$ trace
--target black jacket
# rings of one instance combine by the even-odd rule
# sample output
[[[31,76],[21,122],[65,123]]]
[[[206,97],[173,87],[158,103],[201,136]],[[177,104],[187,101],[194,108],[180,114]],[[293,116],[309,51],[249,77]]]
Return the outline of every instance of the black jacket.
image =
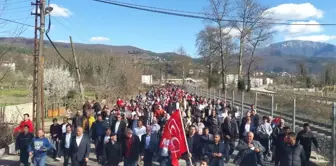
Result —
[[[92,125],[91,129],[92,131],[92,137],[91,135],[92,140],[95,140],[102,137],[104,134],[105,136],[105,132],[107,128],[106,123],[107,122],[101,121],[96,120]]]
[[[56,138],[61,139],[62,135],[62,126],[58,124],[54,125],[53,123],[50,127],[50,134],[53,140],[54,140],[58,139]]]
[[[61,150],[64,150],[65,149],[66,133],[64,133],[63,135],[62,133],[61,144]],[[76,136],[74,132],[71,132],[70,143],[70,147],[68,148],[71,148],[71,145],[72,141],[75,137]]]
[[[104,161],[108,163],[106,164],[113,165],[118,165],[122,160],[122,147],[120,143],[119,142],[115,142],[114,145],[110,140],[108,143],[104,145],[104,149],[103,156]]]
[[[75,129],[79,126],[83,126],[83,116],[75,115],[72,120],[72,124],[74,129]]]
[[[209,158],[209,166],[213,166],[224,165],[224,161],[223,159],[228,156],[229,148],[226,144],[220,142],[217,146],[215,143],[213,143],[209,144],[206,149],[206,154]],[[222,157],[213,157],[212,153],[221,153],[222,155]]]
[[[304,151],[302,145],[297,144],[293,146],[286,144],[284,147],[284,153],[281,155],[282,157],[280,161],[280,166],[307,166],[307,160],[306,160]]]
[[[87,135],[83,134],[82,139],[78,147],[76,140],[76,136],[74,136],[71,140],[70,146],[70,150],[69,154],[71,154],[72,161],[73,160],[75,160],[80,162],[84,161],[85,158],[89,158],[90,148],[90,141]]]
[[[195,134],[191,137],[187,136],[187,141],[189,150],[192,155],[196,157],[200,157],[200,156],[202,153],[202,149],[201,144],[202,146],[201,140],[201,136],[197,134]]]
[[[112,133],[116,133],[117,135],[118,141],[122,138],[123,138],[126,127],[126,125],[125,121],[121,120],[119,126],[117,130],[115,130],[115,128],[117,121],[114,121],[111,127],[111,129]]]
[[[312,142],[314,144],[316,148],[320,148],[319,147],[317,140],[312,132],[307,132],[307,133],[302,130],[303,131],[300,131],[297,135],[297,139],[296,137],[297,142],[301,144],[306,152],[311,152],[311,146]]]
[[[93,105],[92,109],[94,109],[95,113],[96,113],[102,110],[101,105],[97,102],[96,101]]]
[[[151,133],[150,138],[149,145],[148,149],[153,153],[156,152],[159,146],[159,141],[158,137],[156,133]],[[146,149],[146,140],[147,134],[143,134],[141,137],[141,145],[140,149],[141,155],[144,155],[144,153]]]
[[[135,135],[133,135],[131,139],[132,139],[132,143],[130,151],[131,152],[129,158],[129,159],[133,161],[137,161],[140,154],[141,149],[141,145],[139,137]],[[123,138],[125,139],[122,139],[122,144],[123,154],[124,158],[126,155],[127,147],[126,143],[127,145],[127,138]]]
[[[15,150],[28,150],[28,147],[32,144],[33,134],[29,132],[26,134],[23,132],[21,132],[16,138],[15,146]]]
[[[234,121],[230,121],[229,124],[226,124],[225,122],[221,124],[222,133],[223,135],[223,139],[227,141],[234,141],[239,138],[238,127],[236,122]],[[227,139],[226,136],[227,134],[230,138],[231,139]]]
[[[110,128],[115,120],[115,117],[113,115],[109,115],[105,117],[104,120],[104,121],[108,128]]]

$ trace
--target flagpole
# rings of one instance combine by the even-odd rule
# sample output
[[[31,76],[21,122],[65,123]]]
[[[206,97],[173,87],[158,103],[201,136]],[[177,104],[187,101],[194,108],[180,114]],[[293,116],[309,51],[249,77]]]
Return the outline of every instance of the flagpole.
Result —
[[[185,142],[187,150],[189,161],[191,165],[193,164],[191,158],[189,157],[189,153],[190,153],[188,144],[187,139],[185,132],[184,124],[182,118],[181,110],[180,109],[178,110],[180,115],[180,119],[182,126],[183,129],[182,129],[184,137],[185,137],[185,141],[187,142]]]

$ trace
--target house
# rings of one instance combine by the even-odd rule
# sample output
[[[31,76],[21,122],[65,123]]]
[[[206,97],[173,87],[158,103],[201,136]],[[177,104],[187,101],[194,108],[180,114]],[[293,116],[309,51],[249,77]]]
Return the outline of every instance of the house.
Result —
[[[1,63],[0,61],[0,67],[2,68],[6,68],[12,71],[15,71],[16,67],[16,64],[13,62],[6,61],[2,61]]]

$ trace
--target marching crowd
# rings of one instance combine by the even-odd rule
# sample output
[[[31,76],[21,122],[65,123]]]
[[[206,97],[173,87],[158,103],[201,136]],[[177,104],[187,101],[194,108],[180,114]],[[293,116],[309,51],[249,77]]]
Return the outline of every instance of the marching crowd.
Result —
[[[52,157],[59,161],[64,156],[64,166],[68,166],[70,160],[72,166],[83,166],[87,164],[91,150],[89,145],[94,144],[97,164],[108,166],[118,166],[122,161],[124,166],[135,166],[140,165],[151,166],[154,161],[158,162],[160,166],[168,166],[173,165],[171,148],[162,146],[162,137],[166,123],[176,110],[181,110],[180,112],[186,135],[188,151],[180,157],[186,161],[187,166],[199,164],[203,166],[225,166],[233,157],[233,164],[241,166],[251,166],[264,165],[265,161],[269,160],[277,166],[308,166],[312,144],[319,150],[318,144],[307,123],[303,125],[303,130],[297,133],[292,132],[283,119],[264,116],[260,116],[252,105],[250,110],[246,110],[244,115],[239,115],[237,110],[224,101],[217,99],[207,99],[196,94],[191,94],[178,87],[163,87],[159,88],[153,88],[145,94],[140,94],[128,102],[118,98],[115,106],[110,108],[95,101],[85,103],[82,110],[77,112],[72,118],[64,118],[61,125],[55,117],[50,128],[50,140],[44,137],[43,130],[38,130],[35,137],[31,134],[34,130],[28,114],[25,114],[25,118],[15,130],[18,134],[16,140],[16,150],[20,151],[20,162],[27,166],[29,162],[29,156],[33,156],[32,162],[37,166],[45,166],[47,152],[52,150]],[[239,152],[233,156],[235,150]]]

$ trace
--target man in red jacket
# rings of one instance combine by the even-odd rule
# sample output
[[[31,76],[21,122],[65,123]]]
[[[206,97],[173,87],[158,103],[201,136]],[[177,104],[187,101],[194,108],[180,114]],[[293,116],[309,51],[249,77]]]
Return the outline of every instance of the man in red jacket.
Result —
[[[32,133],[34,132],[34,129],[32,121],[29,119],[29,114],[27,113],[25,114],[24,115],[24,120],[22,121],[21,122],[19,126],[14,129],[14,133],[18,133],[23,131],[24,127],[27,125],[29,128],[29,132]]]

